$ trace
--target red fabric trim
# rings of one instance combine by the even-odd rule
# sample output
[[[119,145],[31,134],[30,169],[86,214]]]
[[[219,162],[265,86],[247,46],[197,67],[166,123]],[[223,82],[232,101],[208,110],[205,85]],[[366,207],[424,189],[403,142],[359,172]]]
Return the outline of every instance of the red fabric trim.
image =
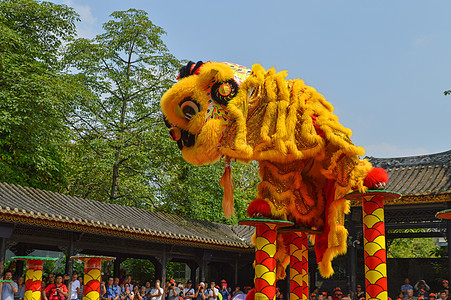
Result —
[[[318,117],[317,115],[311,115],[312,121],[313,121],[313,125],[315,129],[316,133],[324,139],[325,139],[325,135],[321,128],[316,124],[316,121]]]
[[[315,252],[318,263],[322,261],[323,256],[328,247],[328,237],[330,230],[328,219],[329,215],[329,209],[331,204],[335,199],[335,180],[328,180],[328,181],[324,190],[324,195],[326,199],[325,216],[325,225],[324,232],[321,234],[316,236],[315,243]]]

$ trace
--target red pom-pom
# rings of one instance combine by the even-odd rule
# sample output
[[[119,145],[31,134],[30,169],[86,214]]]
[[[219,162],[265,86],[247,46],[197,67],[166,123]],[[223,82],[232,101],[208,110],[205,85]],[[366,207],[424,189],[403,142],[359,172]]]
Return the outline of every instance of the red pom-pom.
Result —
[[[245,300],[254,300],[255,298],[256,291],[255,289],[251,289],[247,294]]]
[[[380,168],[372,168],[368,173],[364,181],[364,185],[370,189],[372,189],[380,187],[385,185],[388,181],[389,180],[387,172],[384,169]]]
[[[269,205],[265,200],[257,198],[253,200],[250,204],[247,209],[247,213],[249,217],[259,216],[266,217],[270,217],[271,215],[271,209]]]

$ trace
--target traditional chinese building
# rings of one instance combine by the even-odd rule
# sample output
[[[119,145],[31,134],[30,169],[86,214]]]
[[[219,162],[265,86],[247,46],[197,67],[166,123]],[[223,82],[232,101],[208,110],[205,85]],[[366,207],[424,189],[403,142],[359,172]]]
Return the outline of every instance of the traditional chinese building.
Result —
[[[192,219],[174,215],[83,199],[41,190],[0,183],[0,268],[2,268],[6,249],[10,250],[16,255],[26,255],[37,249],[64,252],[68,257],[78,253],[113,256],[117,258],[114,265],[114,272],[118,275],[120,262],[127,258],[148,259],[154,264],[157,278],[166,279],[166,264],[170,261],[185,262],[191,270],[190,275],[193,280],[213,279],[218,280],[225,278],[228,282],[243,285],[251,285],[253,280],[253,247],[250,241],[254,229],[246,226],[232,226]],[[391,180],[385,189],[401,193],[403,197],[394,202],[385,204],[386,235],[388,245],[394,238],[415,237],[445,237],[449,242],[451,238],[451,222],[434,218],[437,212],[451,207],[451,178],[450,173],[451,151],[437,154],[399,158],[369,158],[373,165],[385,168],[388,172]],[[314,253],[310,250],[311,285],[320,285],[326,289],[329,283],[346,286],[351,291],[357,283],[363,284],[362,213],[360,203],[352,203],[351,213],[347,217],[346,225],[350,232],[348,254],[337,259],[334,263],[336,274],[330,281],[324,280],[317,274]],[[397,289],[396,285],[415,271],[408,269],[412,266],[403,266],[402,272],[393,272],[394,261],[388,260],[389,289]],[[72,264],[68,259],[65,272],[71,273]],[[448,255],[447,262],[451,280],[451,255]]]

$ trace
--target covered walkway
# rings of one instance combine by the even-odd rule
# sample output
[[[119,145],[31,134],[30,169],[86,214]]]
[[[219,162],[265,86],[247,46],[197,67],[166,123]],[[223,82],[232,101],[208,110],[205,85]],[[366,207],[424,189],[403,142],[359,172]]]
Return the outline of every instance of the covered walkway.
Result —
[[[118,276],[120,263],[127,258],[149,259],[155,267],[156,277],[166,281],[166,264],[171,261],[185,263],[189,266],[192,280],[220,280],[224,278],[229,282],[234,284],[241,283],[252,284],[252,275],[253,247],[249,241],[254,229],[246,226],[233,226],[191,219],[174,215],[77,198],[51,192],[0,183],[0,230],[1,260],[4,261],[6,248],[10,250],[16,255],[26,255],[35,250],[61,251],[68,257],[78,254],[87,254],[113,256],[117,258],[114,264],[114,273]],[[68,259],[66,265],[66,274],[72,274],[72,260]]]

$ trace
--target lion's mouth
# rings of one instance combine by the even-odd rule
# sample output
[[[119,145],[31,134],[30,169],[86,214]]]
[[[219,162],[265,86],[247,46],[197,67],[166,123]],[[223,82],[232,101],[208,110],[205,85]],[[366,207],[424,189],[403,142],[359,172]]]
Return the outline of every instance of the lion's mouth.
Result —
[[[171,139],[172,139],[177,142],[177,145],[180,150],[181,150],[185,147],[190,147],[194,145],[195,144],[196,136],[188,132],[189,131],[180,130],[180,138],[175,138],[174,135],[173,131],[170,131]]]
[[[181,130],[181,137],[177,142],[177,144],[180,150],[184,149],[182,148],[185,147],[190,147],[194,145],[195,144],[196,136],[192,134],[187,131]]]
[[[194,145],[196,140],[196,136],[187,131],[186,131],[182,129],[173,127],[167,120],[165,116],[163,116],[164,122],[166,126],[166,127],[170,129],[170,135],[171,139],[177,142],[177,147],[181,150],[185,147],[190,147]]]

